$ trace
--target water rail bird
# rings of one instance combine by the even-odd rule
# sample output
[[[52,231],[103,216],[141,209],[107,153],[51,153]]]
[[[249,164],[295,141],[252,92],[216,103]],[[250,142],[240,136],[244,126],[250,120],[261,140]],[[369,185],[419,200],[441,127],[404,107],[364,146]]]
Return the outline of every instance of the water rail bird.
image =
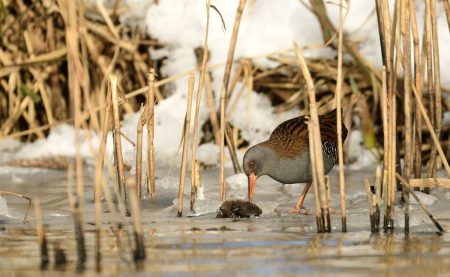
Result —
[[[264,141],[249,148],[245,154],[243,160],[243,167],[245,172],[248,177],[248,197],[250,202],[253,202],[253,198],[256,180],[260,176],[267,175],[273,179],[284,184],[303,183],[307,183],[294,208],[289,211],[291,213],[306,214],[310,214],[309,210],[304,209],[303,204],[307,193],[311,185],[312,180],[307,119],[304,115],[287,120],[274,129],[268,140]],[[338,142],[337,133],[337,117],[335,109],[319,117],[319,121],[322,144],[322,148],[324,167],[324,174],[328,173],[338,161],[338,155],[337,146]],[[342,138],[344,142],[347,135],[347,130],[344,124],[342,124]]]

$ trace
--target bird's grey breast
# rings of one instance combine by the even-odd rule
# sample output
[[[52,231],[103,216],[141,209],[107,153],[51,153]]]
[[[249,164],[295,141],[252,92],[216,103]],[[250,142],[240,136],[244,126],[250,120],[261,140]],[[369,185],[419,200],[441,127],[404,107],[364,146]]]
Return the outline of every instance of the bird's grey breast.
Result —
[[[272,178],[282,183],[289,184],[294,183],[298,183],[309,182],[311,179],[311,169],[309,151],[307,151],[293,159],[280,159],[278,164],[276,168],[268,175]]]
[[[272,168],[268,175],[272,178],[282,183],[288,184],[295,183],[301,183],[308,182],[312,181],[311,167],[310,154],[309,149],[293,159],[280,159],[276,167]],[[337,148],[334,142],[330,141],[325,141],[322,145],[323,160],[324,166],[324,174],[327,174],[333,167],[336,164],[338,156],[337,155]]]

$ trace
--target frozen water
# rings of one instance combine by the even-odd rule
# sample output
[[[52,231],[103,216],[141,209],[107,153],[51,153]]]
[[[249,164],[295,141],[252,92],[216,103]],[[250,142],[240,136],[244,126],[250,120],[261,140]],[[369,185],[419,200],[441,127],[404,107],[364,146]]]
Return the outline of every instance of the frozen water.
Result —
[[[431,195],[418,191],[414,192],[425,206],[430,206],[437,202],[437,200],[438,200],[436,196]],[[410,204],[414,204],[418,205],[418,204],[415,198],[411,195],[410,198]]]

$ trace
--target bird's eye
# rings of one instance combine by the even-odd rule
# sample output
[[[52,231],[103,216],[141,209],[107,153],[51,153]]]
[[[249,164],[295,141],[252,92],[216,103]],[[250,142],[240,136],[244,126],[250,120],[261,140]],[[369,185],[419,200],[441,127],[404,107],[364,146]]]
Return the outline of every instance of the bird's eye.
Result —
[[[248,164],[249,168],[252,169],[253,169],[254,165],[254,161],[250,161]]]

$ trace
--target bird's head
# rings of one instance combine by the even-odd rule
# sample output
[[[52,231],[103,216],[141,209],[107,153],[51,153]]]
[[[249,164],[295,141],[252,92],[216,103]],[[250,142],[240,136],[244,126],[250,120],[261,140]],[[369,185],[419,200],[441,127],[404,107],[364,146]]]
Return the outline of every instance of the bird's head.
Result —
[[[275,157],[273,150],[268,147],[261,145],[255,145],[247,150],[244,156],[243,161],[243,167],[244,171],[248,177],[248,197],[250,202],[253,202],[253,197],[255,184],[257,178],[263,175],[267,175],[270,171],[271,165]]]

